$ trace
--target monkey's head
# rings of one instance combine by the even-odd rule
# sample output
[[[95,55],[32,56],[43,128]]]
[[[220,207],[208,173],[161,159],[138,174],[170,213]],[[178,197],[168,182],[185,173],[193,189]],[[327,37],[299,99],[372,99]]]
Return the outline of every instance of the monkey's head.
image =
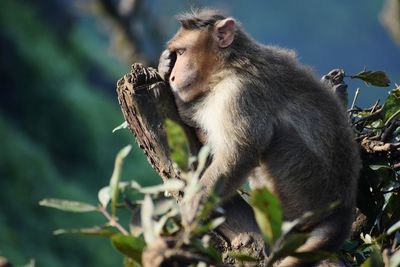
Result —
[[[229,17],[224,17],[217,12],[212,10],[203,10],[197,13],[192,13],[184,14],[178,17],[181,27],[174,37],[168,43],[168,49],[171,53],[172,60],[176,60],[173,66],[169,78],[170,86],[174,92],[182,101],[187,102],[192,100],[210,90],[210,83],[213,81],[212,76],[218,72],[222,63],[221,50],[228,49],[231,45],[235,38],[236,28],[236,23],[234,19]]]

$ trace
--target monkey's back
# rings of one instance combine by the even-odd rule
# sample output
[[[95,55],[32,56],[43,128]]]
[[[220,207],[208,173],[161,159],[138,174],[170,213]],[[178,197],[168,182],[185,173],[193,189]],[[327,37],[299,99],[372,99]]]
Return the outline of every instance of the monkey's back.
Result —
[[[338,202],[341,206],[351,210],[355,206],[356,185],[358,177],[360,163],[358,149],[348,122],[345,109],[336,96],[318,80],[314,76],[310,70],[298,63],[291,52],[273,47],[264,47],[266,58],[260,59],[259,78],[259,83],[252,81],[249,85],[249,94],[254,94],[253,98],[262,103],[252,105],[248,108],[260,106],[265,107],[265,111],[249,111],[245,112],[260,114],[255,123],[273,123],[273,134],[270,142],[262,151],[262,168],[267,179],[272,179],[274,186],[273,190],[278,194],[285,208],[285,214],[288,219],[296,218],[306,211],[325,208],[333,202]],[[267,61],[263,65],[262,60]],[[255,129],[260,128],[254,125]]]

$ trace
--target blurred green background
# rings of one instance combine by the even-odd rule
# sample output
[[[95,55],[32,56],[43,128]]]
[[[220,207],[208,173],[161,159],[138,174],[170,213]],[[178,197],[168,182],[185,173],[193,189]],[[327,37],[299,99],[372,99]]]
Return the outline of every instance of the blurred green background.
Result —
[[[0,4],[0,231],[0,255],[7,257],[15,266],[22,266],[32,259],[40,266],[120,266],[123,257],[112,249],[108,239],[71,236],[53,237],[52,230],[59,228],[88,227],[105,222],[98,214],[71,214],[38,206],[38,201],[47,197],[64,198],[96,203],[98,190],[109,182],[117,150],[135,141],[127,129],[113,134],[112,129],[123,122],[115,91],[115,82],[129,70],[130,63],[139,62],[154,66],[165,43],[178,27],[172,16],[193,6],[215,6],[238,18],[246,29],[260,42],[280,45],[297,50],[301,61],[312,66],[320,76],[339,66],[351,75],[363,69],[386,71],[393,82],[400,81],[400,51],[380,22],[379,16],[384,1],[372,0],[307,0],[231,1],[115,0],[2,0]],[[153,184],[160,181],[134,143],[134,149],[126,161],[123,174],[125,180],[134,179],[143,184]],[[385,98],[389,89],[368,88],[362,92],[358,105],[370,106],[377,98]],[[363,86],[358,82],[350,82],[350,95],[357,86]]]

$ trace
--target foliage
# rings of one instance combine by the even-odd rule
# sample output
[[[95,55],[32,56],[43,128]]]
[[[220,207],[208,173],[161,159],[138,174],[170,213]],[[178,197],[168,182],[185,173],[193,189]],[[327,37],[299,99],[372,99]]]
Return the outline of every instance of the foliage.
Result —
[[[168,144],[170,148],[171,152],[171,158],[178,166],[182,170],[187,171],[188,167],[188,160],[189,151],[188,142],[185,134],[183,129],[179,125],[173,121],[168,118],[164,123],[165,128],[168,140]]]
[[[351,78],[355,78],[363,80],[367,85],[379,86],[383,87],[387,87],[390,85],[390,81],[386,74],[382,71],[367,71],[365,70],[357,74],[351,76]]]
[[[356,265],[369,266],[383,266],[383,262],[395,267],[399,261],[398,257],[400,232],[400,180],[399,176],[400,158],[399,148],[400,132],[400,122],[399,118],[400,108],[400,89],[397,85],[390,93],[384,105],[379,105],[379,101],[369,109],[361,109],[357,107],[349,111],[353,127],[361,147],[363,166],[359,183],[358,200],[358,207],[361,213],[365,215],[366,223],[363,228],[359,239],[351,240],[343,247],[342,256],[348,261]]]
[[[124,260],[126,266],[137,266],[141,264],[141,256],[145,247],[162,236],[171,236],[182,235],[182,243],[176,245],[175,249],[185,246],[190,246],[193,253],[207,256],[216,262],[221,262],[221,257],[215,249],[209,245],[205,234],[220,225],[224,221],[223,217],[218,217],[210,221],[206,221],[218,204],[218,198],[213,194],[198,208],[195,220],[189,224],[181,222],[181,210],[175,201],[161,196],[165,191],[185,191],[185,199],[189,200],[197,195],[200,188],[197,183],[200,169],[193,172],[187,186],[180,180],[170,180],[161,185],[146,187],[142,187],[135,181],[128,182],[120,181],[123,161],[129,152],[131,146],[127,146],[118,153],[114,170],[110,181],[110,185],[99,190],[99,202],[97,206],[91,204],[68,200],[58,199],[43,199],[39,205],[55,208],[69,212],[89,212],[96,211],[100,213],[107,219],[107,223],[100,227],[67,230],[63,229],[56,230],[54,234],[72,234],[108,237],[116,249],[129,259]],[[120,224],[116,213],[113,207],[126,208],[133,210],[139,209],[139,212],[133,212],[134,216],[139,216],[141,223],[138,225],[131,223],[129,232]],[[199,158],[199,164],[200,168],[204,167],[208,154],[207,149],[203,149]],[[132,201],[127,195],[138,194],[145,195],[142,201]],[[119,203],[116,193],[123,196],[124,203]],[[111,205],[111,215],[106,209]],[[132,218],[133,223],[136,218]]]
[[[279,200],[271,193],[265,189],[256,189],[251,193],[250,203],[254,209],[256,219],[259,226],[263,234],[265,239],[271,248],[280,236],[281,232],[283,217],[282,209],[280,205]]]
[[[119,147],[133,141],[128,132],[111,133],[111,129],[120,122],[122,117],[113,91],[114,85],[124,66],[112,59],[106,51],[107,47],[99,47],[95,45],[96,32],[79,33],[77,29],[83,30],[66,6],[57,6],[63,1],[35,1],[3,0],[0,9],[0,82],[1,86],[0,107],[0,223],[0,255],[5,257],[15,266],[23,266],[31,258],[35,259],[36,266],[48,267],[81,266],[114,266],[122,257],[116,252],[110,251],[108,241],[97,238],[71,237],[65,236],[55,238],[50,231],[56,224],[71,228],[86,227],[96,224],[98,217],[97,213],[67,214],[37,206],[39,199],[55,196],[89,202],[94,199],[97,186],[106,182],[112,168],[113,158]],[[134,174],[142,184],[154,184],[159,178],[154,173],[140,150],[135,147],[124,169],[128,173]],[[72,6],[74,1],[62,2]],[[49,21],[49,14],[55,21]],[[88,49],[94,56],[88,55]]]

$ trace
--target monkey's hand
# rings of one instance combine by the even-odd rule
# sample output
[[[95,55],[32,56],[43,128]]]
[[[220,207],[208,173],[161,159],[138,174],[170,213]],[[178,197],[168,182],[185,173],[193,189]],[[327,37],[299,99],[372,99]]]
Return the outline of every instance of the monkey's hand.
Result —
[[[168,82],[170,74],[171,74],[173,67],[176,61],[176,54],[167,49],[162,52],[162,53],[159,60],[158,71],[160,75],[163,80]]]

